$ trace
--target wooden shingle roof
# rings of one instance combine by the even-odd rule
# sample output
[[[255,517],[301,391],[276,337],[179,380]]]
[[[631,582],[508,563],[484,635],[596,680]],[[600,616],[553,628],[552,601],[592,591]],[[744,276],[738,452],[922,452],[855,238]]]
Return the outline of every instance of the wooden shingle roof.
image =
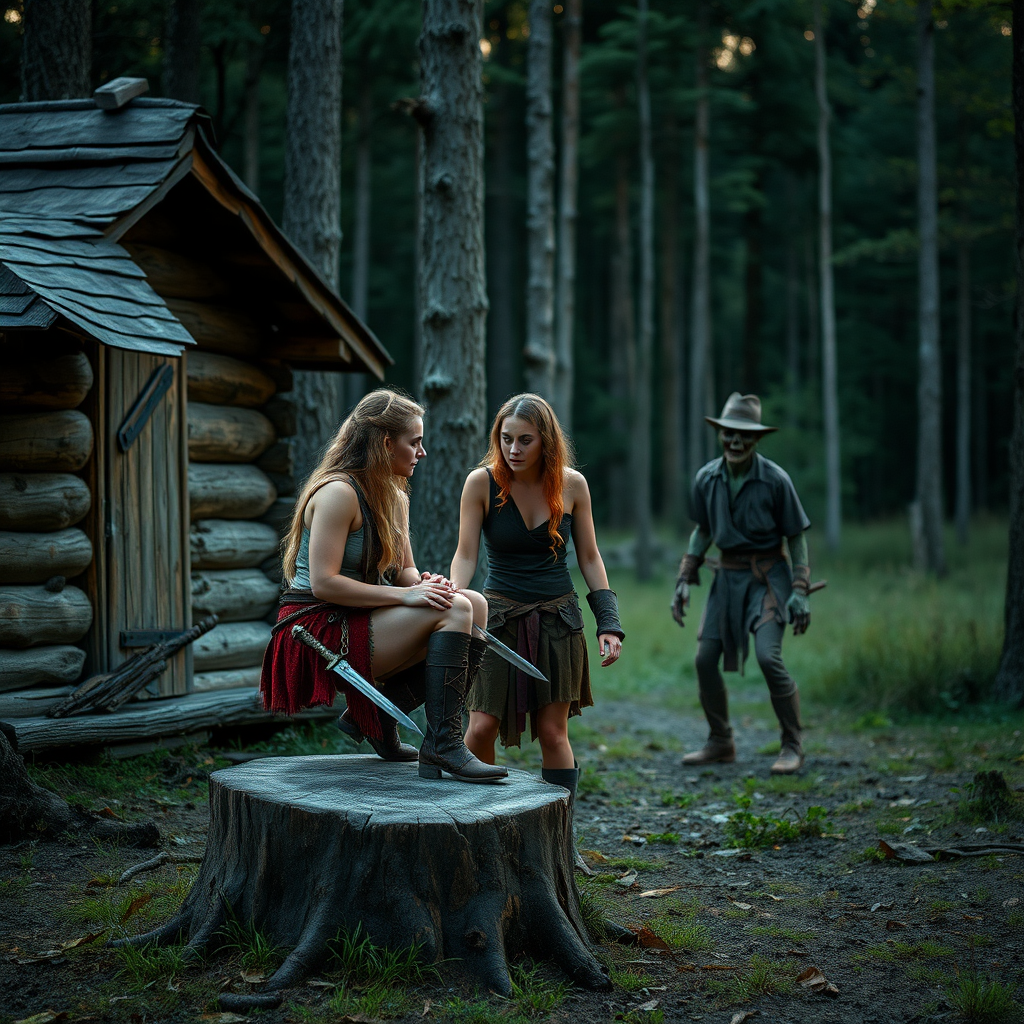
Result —
[[[118,240],[153,209],[186,177],[199,183],[221,208],[236,217],[280,284],[306,310],[296,334],[315,334],[326,344],[310,344],[309,364],[367,370],[379,377],[392,361],[385,348],[279,229],[256,198],[221,159],[208,140],[209,118],[200,108],[173,100],[139,97],[117,110],[100,110],[92,99],[0,105],[0,269],[0,327],[44,325],[44,307],[61,314],[108,345],[176,356],[193,341]],[[36,297],[26,302],[23,285]]]

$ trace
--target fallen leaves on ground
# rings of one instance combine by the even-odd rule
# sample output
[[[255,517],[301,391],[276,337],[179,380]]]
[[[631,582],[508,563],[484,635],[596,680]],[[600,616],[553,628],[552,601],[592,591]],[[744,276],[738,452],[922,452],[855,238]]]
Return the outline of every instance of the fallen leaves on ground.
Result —
[[[616,884],[628,888],[633,885],[636,881],[638,874],[635,869],[630,869],[616,878]]]
[[[580,851],[581,855],[586,859],[595,863],[606,863],[608,859],[604,854],[596,850],[585,849]]]
[[[837,986],[829,982],[817,966],[810,966],[797,976],[796,980],[799,985],[809,991],[817,993],[819,992],[836,998],[840,994]]]
[[[630,843],[636,846],[642,846],[647,844],[647,841],[646,837],[627,833],[622,836],[622,842],[626,843]]]
[[[33,954],[25,953],[16,947],[11,951],[15,954],[11,957],[12,962],[19,965],[27,965],[52,960],[63,955],[69,950],[91,943],[104,934],[106,930],[104,929],[95,933],[90,933],[63,943],[57,948]]]
[[[240,975],[243,981],[249,984],[263,984],[267,979],[267,975],[263,972],[250,972],[243,970]]]
[[[639,945],[644,948],[655,949],[669,951],[671,948],[667,942],[658,936],[650,929],[646,926],[642,926],[639,930],[632,929],[637,936]]]
[[[143,893],[132,900],[122,915],[119,923],[123,925],[131,917],[139,910],[150,902],[153,897],[153,893]]]
[[[752,905],[747,903],[733,900],[731,901],[736,908],[745,911],[749,911],[753,909]]]

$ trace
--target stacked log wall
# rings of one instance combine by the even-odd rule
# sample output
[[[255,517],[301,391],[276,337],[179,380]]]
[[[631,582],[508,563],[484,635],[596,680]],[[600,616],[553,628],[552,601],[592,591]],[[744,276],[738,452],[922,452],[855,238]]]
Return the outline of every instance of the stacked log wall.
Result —
[[[94,453],[94,430],[88,417],[78,408],[93,389],[94,373],[89,358],[73,339],[56,330],[40,335],[8,336],[0,350],[0,519],[0,693],[67,686],[80,679],[87,654],[80,645],[93,623],[94,610],[82,577],[94,560],[93,543],[83,528],[94,498],[82,474]]]
[[[194,620],[215,612],[221,623],[194,644],[194,692],[257,687],[264,650],[270,639],[270,624],[276,612],[280,586],[278,563],[279,532],[265,520],[275,507],[292,504],[294,491],[292,444],[286,434],[294,434],[294,408],[279,390],[290,389],[290,374],[285,367],[260,365],[251,356],[252,346],[219,342],[219,352],[205,350],[215,330],[209,327],[199,339],[201,348],[188,354],[189,487],[191,518],[192,605]],[[218,309],[213,325],[223,322],[223,309]],[[248,329],[239,321],[234,328],[239,334]],[[198,303],[190,302],[194,316],[199,317]]]

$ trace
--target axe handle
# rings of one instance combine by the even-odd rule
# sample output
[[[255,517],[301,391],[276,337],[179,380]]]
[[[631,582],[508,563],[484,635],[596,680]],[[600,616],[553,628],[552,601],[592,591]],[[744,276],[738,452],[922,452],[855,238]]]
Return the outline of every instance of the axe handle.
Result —
[[[807,594],[809,595],[826,588],[828,584],[828,580],[822,580],[813,583],[808,586]]]

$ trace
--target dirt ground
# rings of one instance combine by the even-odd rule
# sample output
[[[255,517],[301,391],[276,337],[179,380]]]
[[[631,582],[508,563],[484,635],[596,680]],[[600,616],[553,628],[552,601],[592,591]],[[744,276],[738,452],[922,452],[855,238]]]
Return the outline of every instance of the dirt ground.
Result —
[[[702,770],[682,767],[679,755],[701,742],[704,724],[695,716],[607,703],[574,725],[574,744],[585,770],[575,816],[580,844],[596,875],[579,881],[586,902],[614,921],[641,930],[646,946],[601,945],[600,953],[616,985],[611,992],[586,992],[567,985],[553,964],[523,975],[513,1000],[452,990],[439,979],[393,988],[387,999],[328,973],[289,993],[282,1007],[250,1015],[269,1024],[390,1020],[520,1024],[524,1020],[662,1022],[891,1022],[961,1020],[956,994],[976,976],[1024,992],[1024,856],[1010,852],[912,865],[875,859],[879,841],[936,846],[1024,843],[1024,822],[983,815],[964,806],[975,771],[999,770],[1016,790],[1024,787],[1023,742],[1013,726],[970,741],[953,725],[840,731],[824,719],[809,722],[807,765],[797,778],[771,778],[769,746],[776,737],[767,703],[745,705],[738,732],[739,761]],[[216,1011],[218,991],[249,991],[258,975],[234,952],[185,968],[133,964],[102,944],[114,931],[145,931],[170,918],[204,849],[207,819],[205,787],[209,751],[197,751],[186,762],[170,754],[162,767],[170,796],[144,795],[107,806],[114,815],[154,817],[162,833],[162,849],[181,860],[113,886],[122,871],[153,853],[85,843],[28,843],[0,849],[0,1021],[223,1022],[245,1019]],[[760,848],[736,846],[736,812],[746,813],[751,830],[775,819],[804,834]],[[813,967],[835,991],[812,991],[795,980]],[[1012,1020],[1016,1010],[995,1007],[986,1020]],[[517,766],[533,767],[538,751],[528,747]],[[96,941],[64,946],[108,927]]]

